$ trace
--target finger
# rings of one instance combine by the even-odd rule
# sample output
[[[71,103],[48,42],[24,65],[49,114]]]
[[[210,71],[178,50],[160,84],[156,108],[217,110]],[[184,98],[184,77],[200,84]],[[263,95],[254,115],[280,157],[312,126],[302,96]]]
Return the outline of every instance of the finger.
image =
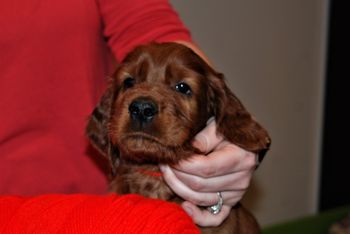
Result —
[[[210,152],[222,141],[223,141],[223,137],[219,135],[217,135],[216,130],[216,123],[214,119],[209,119],[208,122],[207,126],[197,134],[194,138],[193,145],[197,148],[202,152],[206,154]]]
[[[194,191],[188,187],[181,181],[177,178],[172,170],[169,166],[166,166],[162,165],[160,167],[163,174],[163,177],[166,182],[173,191],[184,200],[192,202],[194,204],[201,206],[209,206],[217,203],[218,199],[217,194],[216,192],[210,193],[203,193]],[[225,191],[221,193],[224,200],[230,201],[232,199],[229,199],[228,194],[231,198],[233,193]]]
[[[228,216],[231,210],[230,206],[223,205],[222,209],[219,213],[214,215],[205,209],[201,209],[189,202],[184,202],[182,205],[183,208],[189,215],[196,224],[203,227],[212,226],[219,226]]]
[[[207,178],[190,174],[174,169],[172,169],[176,177],[186,185],[186,186],[195,191],[202,192],[231,191],[229,190],[238,191],[246,190],[250,183],[251,178],[253,174],[253,169],[249,170],[242,171],[221,176]]]
[[[224,142],[226,144],[222,146],[220,144],[220,149],[214,151],[205,157],[201,155],[195,155],[188,159],[180,161],[178,165],[174,166],[177,170],[182,171],[189,174],[200,176],[205,178],[226,175],[232,173],[251,169],[256,167],[256,157],[254,153],[246,151],[237,146],[233,144]]]

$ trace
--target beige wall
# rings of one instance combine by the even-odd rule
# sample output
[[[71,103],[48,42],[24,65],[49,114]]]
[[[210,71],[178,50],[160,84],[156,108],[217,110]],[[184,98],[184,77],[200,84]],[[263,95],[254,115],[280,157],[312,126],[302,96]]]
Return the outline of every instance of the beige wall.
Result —
[[[272,137],[272,148],[261,166],[255,174],[251,187],[245,197],[243,202],[254,212],[262,226],[314,213],[317,208],[317,196],[319,177],[320,147],[321,137],[325,52],[328,4],[328,0],[247,0],[243,1],[233,0],[189,0],[185,1],[171,0],[187,26],[191,29],[193,37],[208,56],[218,70],[225,73],[231,87],[245,105],[269,131]]]

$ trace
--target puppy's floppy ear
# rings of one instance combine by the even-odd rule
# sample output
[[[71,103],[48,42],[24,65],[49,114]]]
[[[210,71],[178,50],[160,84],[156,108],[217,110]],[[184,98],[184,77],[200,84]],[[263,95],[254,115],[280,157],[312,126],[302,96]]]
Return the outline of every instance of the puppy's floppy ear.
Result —
[[[256,122],[240,101],[231,91],[226,85],[223,74],[215,73],[209,76],[209,95],[211,108],[216,120],[217,128],[218,133],[223,135],[226,139],[244,149],[259,154],[259,160],[260,162],[269,148],[271,141],[267,132],[260,124]]]
[[[109,128],[109,123],[111,115],[111,110],[114,98],[115,98],[115,88],[111,85],[105,92],[101,98],[99,102],[89,117],[88,123],[86,127],[86,134],[94,147],[103,155],[108,158],[112,167],[112,174],[115,174],[116,167],[119,161],[119,154],[118,149],[115,149],[112,145],[108,134]]]

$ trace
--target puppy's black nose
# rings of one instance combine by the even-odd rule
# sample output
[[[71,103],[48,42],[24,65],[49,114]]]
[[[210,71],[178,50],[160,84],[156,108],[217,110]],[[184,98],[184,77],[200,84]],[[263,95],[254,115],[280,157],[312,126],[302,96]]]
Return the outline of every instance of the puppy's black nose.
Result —
[[[151,121],[158,112],[158,108],[156,104],[153,101],[145,99],[137,99],[132,102],[129,106],[129,113],[132,120],[138,121],[142,123],[147,123]]]

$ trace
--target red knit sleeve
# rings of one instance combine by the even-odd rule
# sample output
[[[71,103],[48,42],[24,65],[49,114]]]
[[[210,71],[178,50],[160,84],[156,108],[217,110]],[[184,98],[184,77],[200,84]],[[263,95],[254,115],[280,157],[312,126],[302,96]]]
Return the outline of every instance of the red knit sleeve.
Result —
[[[30,198],[11,196],[4,196],[0,197],[0,233],[4,234],[11,233],[66,233],[75,234],[87,233],[91,234],[98,233],[102,233],[106,234],[111,233],[174,233],[199,233],[199,231],[188,215],[178,205],[159,200],[145,198],[138,195],[132,195],[118,196],[113,194],[104,196],[88,195],[77,194],[75,195],[44,195]]]
[[[142,44],[151,41],[156,41],[161,42],[178,40],[187,41],[191,41],[190,33],[178,16],[177,12],[175,11],[167,0],[130,0],[126,1],[120,0],[99,0],[99,6],[104,23],[104,35],[107,37],[110,48],[111,47],[114,54],[119,61],[134,47],[139,44]]]

